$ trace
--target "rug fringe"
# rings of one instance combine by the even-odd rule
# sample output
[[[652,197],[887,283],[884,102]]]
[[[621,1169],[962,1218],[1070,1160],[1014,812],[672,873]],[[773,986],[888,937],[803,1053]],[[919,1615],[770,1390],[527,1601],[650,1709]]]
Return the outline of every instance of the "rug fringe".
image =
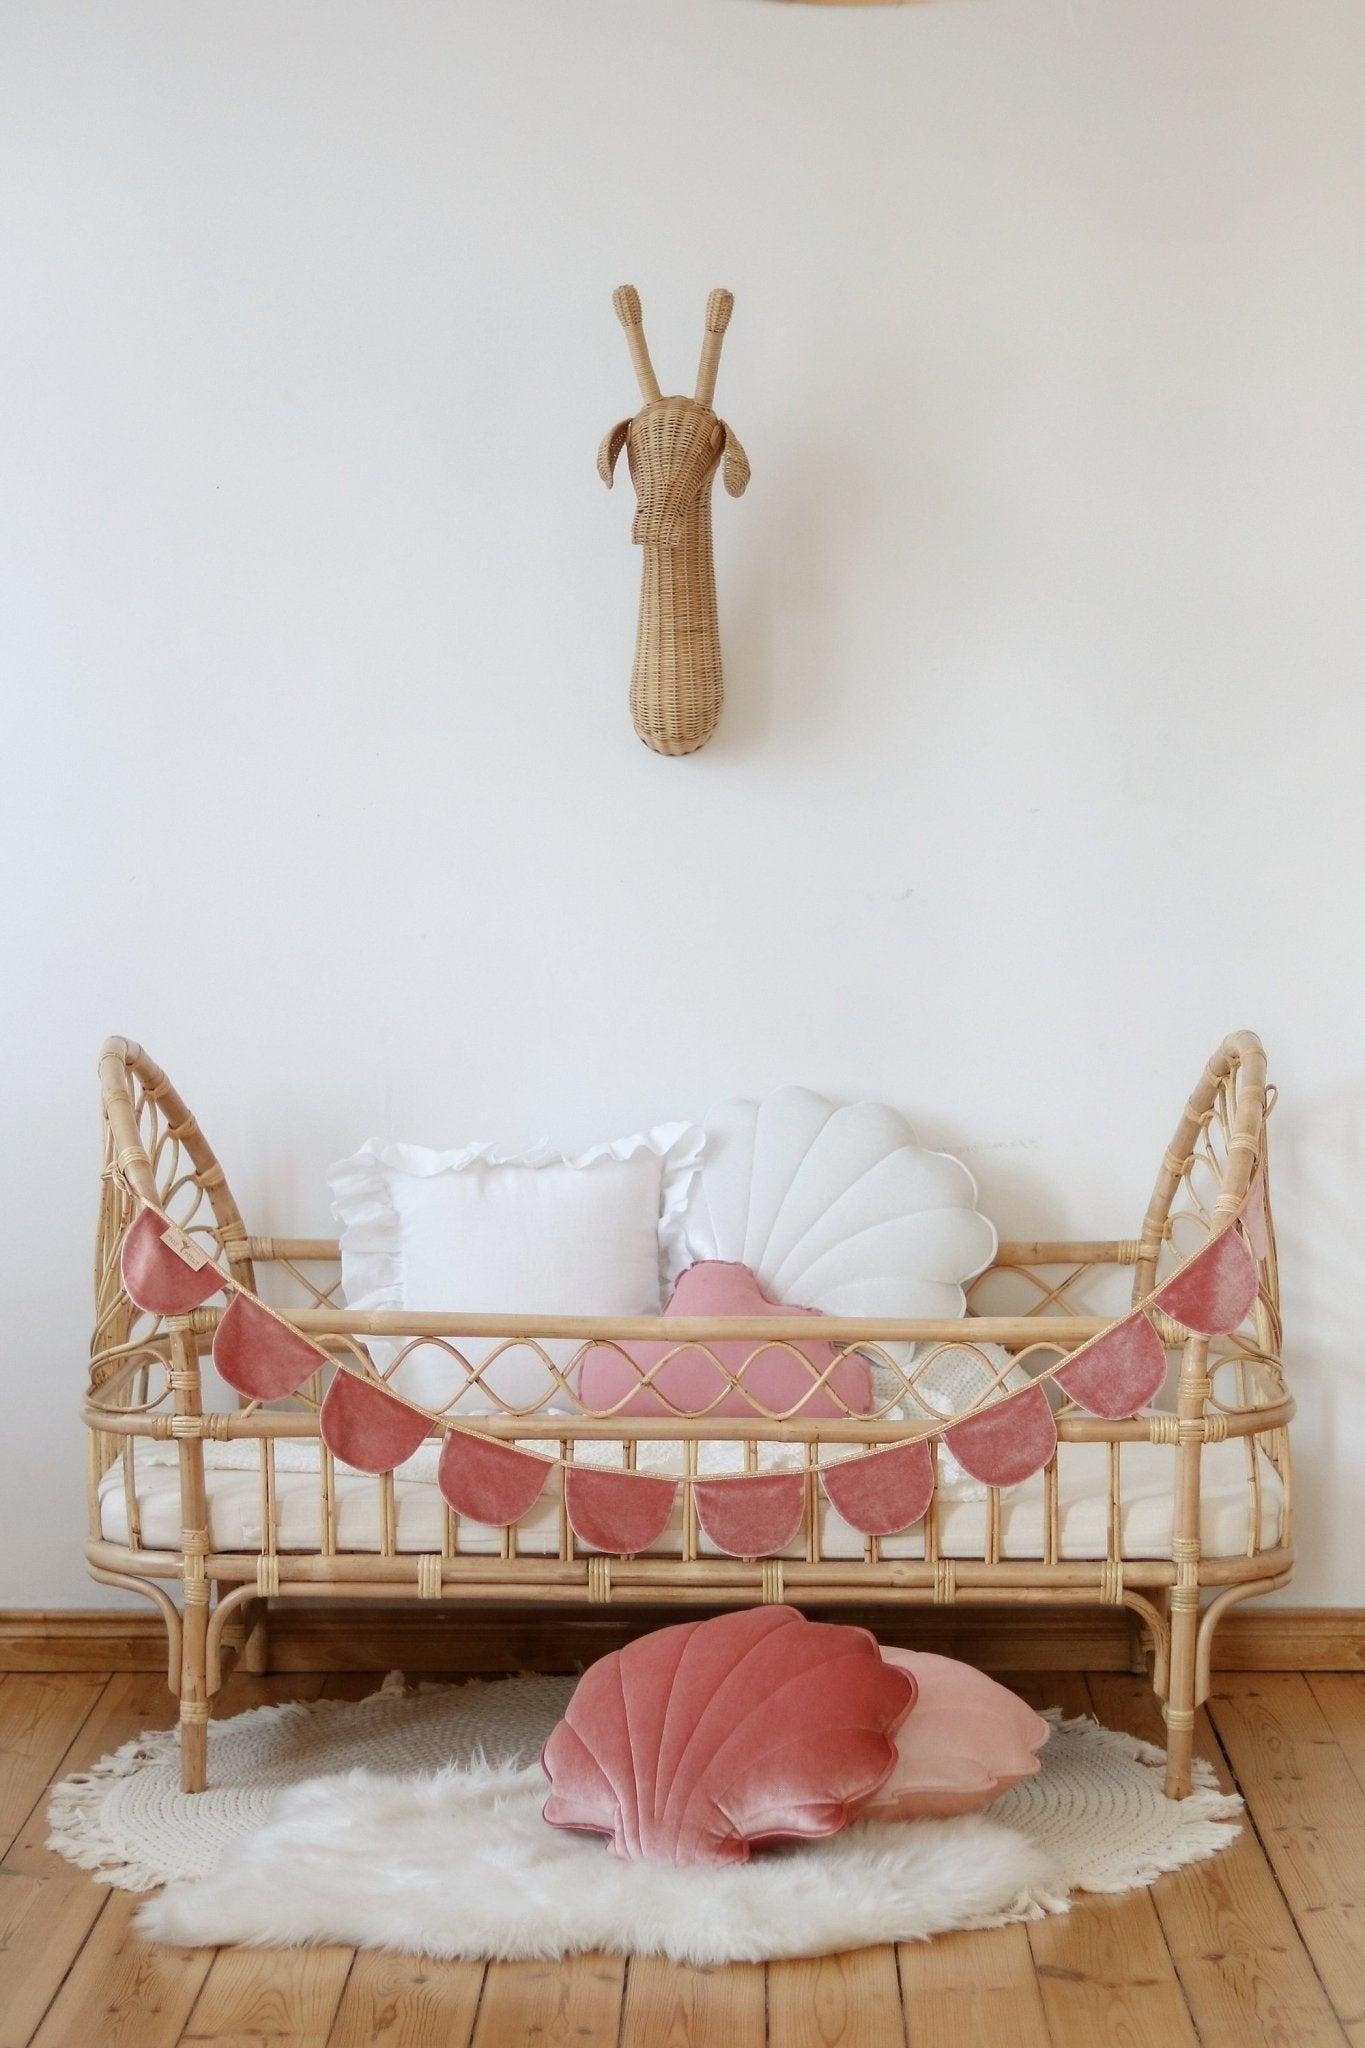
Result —
[[[1094,1885],[1093,1892],[1115,1894],[1154,1883],[1160,1876],[1206,1858],[1231,1844],[1240,1832],[1240,1817],[1245,1809],[1241,1795],[1222,1791],[1213,1765],[1198,1756],[1192,1762],[1192,1792],[1179,1803],[1179,1832],[1168,1842],[1133,1866],[1133,1878],[1108,1886]],[[1165,1751],[1141,1738],[1108,1727],[1089,1714],[1066,1717],[1059,1708],[1050,1708],[1042,1715],[1057,1731],[1080,1732],[1164,1777],[1167,1760]],[[1046,1911],[1069,1910],[1069,1902],[1060,1907],[1046,1905]]]
[[[165,1883],[165,1873],[131,1859],[107,1837],[102,1816],[109,1781],[133,1775],[147,1765],[176,1759],[179,1749],[179,1729],[174,1725],[168,1729],[144,1731],[82,1771],[71,1775],[52,1789],[47,1809],[48,1833],[44,1845],[116,1888],[142,1892]],[[237,1717],[239,1724],[300,1717],[311,1710],[308,1701],[261,1705]],[[214,1726],[209,1723],[209,1744],[212,1749]]]
[[[114,1888],[139,1892],[151,1891],[165,1883],[165,1872],[131,1858],[110,1840],[102,1819],[105,1795],[110,1781],[131,1775],[148,1764],[172,1760],[178,1756],[179,1732],[175,1725],[168,1729],[144,1731],[86,1769],[63,1780],[51,1792],[47,1812],[49,1831],[44,1845]],[[292,1701],[249,1708],[236,1718],[237,1725],[300,1717],[311,1712],[316,1702]],[[391,1670],[366,1700],[407,1696],[413,1692],[441,1689],[435,1685],[411,1686],[401,1670]],[[208,1723],[210,1754],[215,1736],[215,1723]]]
[[[105,1795],[110,1780],[132,1775],[146,1765],[172,1758],[178,1746],[178,1732],[173,1730],[143,1732],[85,1770],[64,1780],[52,1790],[47,1811],[49,1830],[45,1846],[114,1887],[144,1892],[164,1882],[161,1872],[129,1860],[105,1835],[102,1818]]]

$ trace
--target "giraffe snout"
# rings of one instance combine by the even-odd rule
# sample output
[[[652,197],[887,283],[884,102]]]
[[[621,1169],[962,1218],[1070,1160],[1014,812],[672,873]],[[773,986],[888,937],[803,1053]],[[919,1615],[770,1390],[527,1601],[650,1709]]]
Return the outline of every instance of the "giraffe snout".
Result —
[[[630,468],[639,503],[631,533],[635,544],[668,548],[681,544],[688,514],[708,490],[720,456],[724,432],[714,414],[694,401],[675,397],[646,406],[631,423],[627,443]]]

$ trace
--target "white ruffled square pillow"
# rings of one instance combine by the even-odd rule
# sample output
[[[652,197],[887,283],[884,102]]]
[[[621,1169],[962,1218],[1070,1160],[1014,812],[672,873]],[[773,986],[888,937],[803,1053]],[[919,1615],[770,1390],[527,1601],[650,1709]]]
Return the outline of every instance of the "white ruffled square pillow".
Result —
[[[341,1227],[342,1288],[351,1309],[516,1314],[653,1315],[661,1310],[663,1242],[683,1204],[704,1142],[700,1126],[674,1122],[606,1144],[570,1160],[544,1146],[511,1156],[482,1143],[451,1152],[373,1141],[329,1170],[334,1212]],[[487,1411],[573,1408],[536,1352],[522,1345],[493,1360],[480,1384],[472,1384],[459,1360],[431,1342],[407,1352],[393,1370],[393,1387],[424,1407]],[[495,1339],[451,1340],[475,1371],[497,1347]],[[562,1371],[578,1346],[568,1339],[543,1345]],[[386,1370],[396,1347],[370,1344],[377,1365]]]

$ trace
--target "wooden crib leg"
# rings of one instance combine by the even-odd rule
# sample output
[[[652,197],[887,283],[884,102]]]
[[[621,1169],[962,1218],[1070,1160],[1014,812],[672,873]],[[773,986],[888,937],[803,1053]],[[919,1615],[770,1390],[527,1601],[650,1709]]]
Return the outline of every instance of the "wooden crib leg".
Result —
[[[181,1700],[180,1727],[181,1789],[187,1793],[197,1793],[206,1790],[207,1768],[207,1703]]]
[[[182,1568],[183,1586],[182,1652],[180,1694],[180,1750],[182,1791],[193,1793],[205,1790],[209,1707],[207,1680],[207,1630],[210,1588],[205,1569],[207,1532],[201,1529],[185,1532]]]
[[[1190,1794],[1191,1786],[1196,1689],[1196,1654],[1199,1620],[1198,1585],[1174,1587],[1171,1598],[1171,1639],[1169,1692],[1163,1709],[1167,1732],[1167,1767],[1165,1787],[1168,1798],[1182,1799]]]
[[[1207,1365],[1209,1339],[1192,1332],[1183,1347],[1177,1401],[1181,1432],[1176,1448],[1174,1522],[1171,1550],[1175,1578],[1167,1599],[1170,1622],[1170,1669],[1165,1711],[1167,1734],[1166,1793],[1171,1798],[1184,1799],[1191,1791],[1200,1596],[1201,1522],[1200,1491],[1205,1412],[1210,1393]]]
[[[186,1583],[180,1698],[180,1742],[181,1788],[188,1793],[202,1792],[206,1786],[208,1702],[206,1672],[206,1635],[207,1603],[197,1604],[191,1601],[192,1582]]]
[[[1194,1709],[1177,1708],[1172,1702],[1167,1702],[1163,1709],[1167,1730],[1167,1764],[1165,1788],[1167,1798],[1180,1800],[1190,1795],[1192,1785]]]
[[[177,1420],[181,1425],[179,1456],[182,1528],[181,1532],[182,1626],[180,1705],[181,1786],[186,1793],[205,1789],[209,1706],[207,1680],[207,1638],[210,1590],[207,1562],[209,1551],[208,1507],[201,1436],[198,1429],[202,1411],[197,1339],[186,1318],[174,1326],[169,1377]]]

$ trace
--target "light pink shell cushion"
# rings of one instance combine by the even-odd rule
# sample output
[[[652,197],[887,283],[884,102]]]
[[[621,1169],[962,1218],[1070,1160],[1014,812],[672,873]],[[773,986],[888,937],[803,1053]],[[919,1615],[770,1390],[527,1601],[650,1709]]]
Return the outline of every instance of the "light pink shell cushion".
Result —
[[[1039,1750],[1050,1735],[1050,1724],[1016,1695],[967,1664],[937,1655],[882,1647],[883,1660],[914,1678],[918,1687],[917,1707],[896,1733],[897,1760],[890,1777],[862,1810],[860,1818],[890,1820],[947,1817],[975,1811],[1040,1768]]]
[[[804,1419],[827,1419],[867,1413],[872,1406],[871,1371],[860,1355],[837,1359],[833,1346],[814,1337],[800,1346],[760,1350],[755,1341],[720,1341],[708,1347],[724,1365],[723,1373],[707,1352],[660,1342],[624,1342],[617,1350],[598,1345],[584,1355],[577,1391],[585,1408],[594,1411],[643,1416],[698,1413],[728,1417],[797,1413]],[[681,1274],[663,1311],[665,1317],[811,1317],[818,1323],[819,1311],[775,1304],[747,1266],[729,1261],[700,1261]],[[731,1385],[725,1373],[743,1377],[744,1393]],[[641,1386],[641,1375],[654,1369],[650,1384]]]

